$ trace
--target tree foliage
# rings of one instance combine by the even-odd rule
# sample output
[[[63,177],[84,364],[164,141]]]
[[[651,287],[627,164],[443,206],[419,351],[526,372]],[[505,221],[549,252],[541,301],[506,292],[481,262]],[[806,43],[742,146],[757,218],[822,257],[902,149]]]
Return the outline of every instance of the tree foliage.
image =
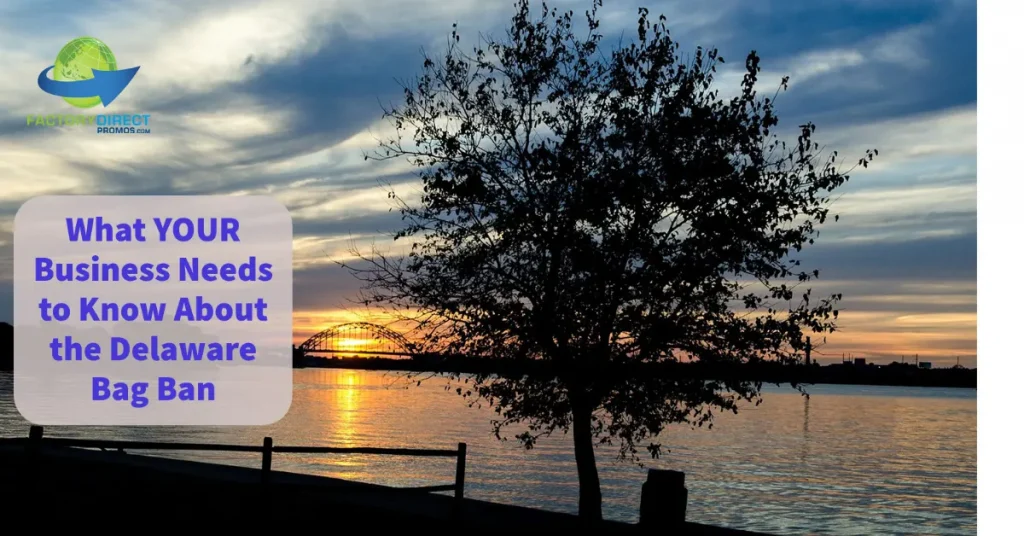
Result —
[[[385,111],[397,131],[371,158],[407,158],[420,172],[423,195],[416,203],[398,200],[406,226],[395,236],[413,241],[410,254],[399,258],[370,254],[370,269],[354,269],[367,285],[366,304],[390,304],[415,319],[425,344],[447,353],[499,360],[541,360],[551,374],[476,376],[462,394],[490,401],[499,414],[495,432],[522,422],[529,430],[518,436],[529,448],[538,437],[560,430],[574,432],[582,488],[597,486],[591,442],[618,444],[621,456],[637,459],[638,446],[658,455],[657,435],[670,423],[707,424],[716,410],[736,411],[738,400],[758,400],[758,382],[716,381],[643,373],[644,366],[687,358],[709,364],[789,360],[803,351],[806,333],[827,334],[835,329],[837,295],[814,300],[806,284],[819,274],[803,268],[793,255],[814,240],[829,215],[830,193],[850,178],[837,168],[837,154],[823,152],[812,139],[813,124],[802,125],[793,144],[777,138],[774,99],[756,93],[760,58],[751,51],[737,95],[723,99],[712,83],[722,60],[717,51],[700,49],[684,60],[662,17],[655,21],[641,8],[634,40],[611,51],[603,48],[595,6],[580,29],[572,15],[543,7],[538,16],[522,1],[504,39],[487,39],[467,53],[456,29],[442,58],[425,60],[423,73],[406,88],[404,102]],[[859,162],[866,167],[874,151]]]

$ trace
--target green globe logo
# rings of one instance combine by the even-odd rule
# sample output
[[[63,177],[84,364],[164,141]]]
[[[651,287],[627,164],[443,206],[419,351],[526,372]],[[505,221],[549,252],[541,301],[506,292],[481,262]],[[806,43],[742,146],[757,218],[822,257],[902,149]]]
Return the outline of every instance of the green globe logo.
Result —
[[[115,56],[109,47],[100,40],[90,37],[79,37],[66,44],[59,52],[53,67],[53,79],[57,81],[65,81],[70,82],[93,79],[93,70],[102,71],[117,71],[117,65]],[[67,103],[80,108],[89,108],[99,105],[102,101],[98,95],[88,97],[63,97]]]
[[[39,88],[46,93],[63,98],[68,103],[79,108],[91,108],[101,103],[105,108],[117,98],[138,72],[139,67],[118,69],[115,57],[109,47],[97,39],[90,37],[81,37],[68,42],[59,52],[54,64],[43,69],[36,80]],[[53,70],[53,79],[49,78],[48,73]]]

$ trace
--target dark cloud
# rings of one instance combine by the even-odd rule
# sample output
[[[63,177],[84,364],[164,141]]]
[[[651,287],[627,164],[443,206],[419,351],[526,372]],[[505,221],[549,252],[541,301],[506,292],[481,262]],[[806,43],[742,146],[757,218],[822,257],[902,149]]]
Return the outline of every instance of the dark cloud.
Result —
[[[816,244],[798,254],[803,269],[818,269],[824,278],[847,280],[899,280],[907,282],[914,281],[944,280],[971,281],[977,279],[977,237],[975,232],[958,236],[926,238],[904,241],[832,243]]]
[[[815,294],[839,292],[844,294],[843,308],[848,309],[879,311],[911,309],[922,312],[973,312],[977,307],[970,304],[944,304],[935,296],[952,295],[974,296],[970,286],[948,286],[952,283],[970,283],[976,280],[976,234],[956,237],[930,238],[910,241],[842,244],[823,244],[810,247],[801,256],[804,267],[820,269],[822,280],[814,283]],[[296,311],[356,308],[361,284],[344,267],[330,263],[297,270],[293,273],[294,286],[293,303]],[[0,286],[0,321],[12,321],[13,301],[11,282],[6,280]],[[899,304],[877,301],[877,296],[916,295]],[[352,266],[365,267],[362,262],[353,262]]]
[[[52,135],[49,128],[35,127],[26,125],[26,119],[25,115],[14,115],[7,111],[5,112],[0,112],[0,139],[5,139],[9,141],[27,140],[26,139],[48,133]]]
[[[754,49],[770,57],[779,57],[827,48],[845,48],[868,36],[896,31],[906,27],[936,20],[942,17],[947,9],[940,3],[921,0],[906,2],[876,2],[764,0],[750,5],[743,4],[718,22],[719,27],[730,30],[726,41],[712,44],[728,55],[727,59],[741,60],[746,53]]]
[[[856,172],[853,173],[851,180],[834,193],[833,198],[840,198],[856,192],[869,192],[889,188],[923,188],[927,189],[953,187],[977,187],[976,161],[974,157],[957,156],[950,158],[941,157],[930,159],[926,162],[914,161],[906,168],[878,175],[860,175]],[[948,169],[954,169],[966,163],[970,167],[962,172],[950,173]],[[847,162],[854,156],[859,156],[859,154],[847,155]],[[879,157],[884,163],[884,156]]]
[[[878,240],[906,242],[925,236],[975,234],[977,227],[977,214],[973,211],[942,211],[901,214],[856,214],[851,217],[842,214],[838,223],[831,222],[822,228],[822,247],[829,247],[825,243],[833,243],[840,240]]]
[[[401,229],[403,225],[400,212],[395,211],[391,212],[375,212],[347,217],[341,216],[335,219],[293,219],[293,231],[296,236],[340,236],[374,234],[389,235]]]
[[[222,85],[210,92],[167,95],[148,95],[138,107],[148,110],[157,122],[162,116],[183,120],[183,131],[155,133],[175,141],[161,160],[114,166],[96,164],[86,154],[70,157],[71,164],[88,179],[91,192],[108,194],[214,194],[288,183],[299,180],[325,178],[340,183],[347,182],[346,175],[357,171],[365,173],[370,166],[328,162],[309,169],[301,169],[290,172],[266,172],[254,167],[288,160],[332,147],[360,132],[382,116],[383,104],[400,96],[402,88],[397,79],[415,74],[422,61],[418,43],[403,40],[369,41],[354,38],[338,26],[320,28],[315,34],[323,36],[324,44],[311,55],[296,55],[278,63],[265,63],[257,59],[246,61],[247,77],[242,81]],[[283,112],[284,123],[270,133],[230,141],[230,147],[213,155],[198,154],[190,142],[200,132],[188,130],[187,114],[239,109],[238,102],[254,103],[239,111],[254,114]],[[0,131],[8,127],[24,134],[23,119],[9,119],[8,124],[0,121]],[[364,185],[370,179],[359,179]]]
[[[959,237],[935,238],[888,243],[841,244],[812,246],[801,256],[806,267],[820,269],[822,280],[810,284],[817,294],[844,293],[843,307],[849,309],[879,311],[956,312],[975,312],[974,302],[949,304],[941,301],[942,296],[960,296],[959,302],[968,302],[963,298],[973,297],[975,293],[969,283],[976,280],[976,235]],[[358,298],[360,283],[344,268],[336,264],[326,264],[296,271],[294,275],[295,286],[294,301],[297,310],[338,309],[352,307]],[[904,302],[884,302],[877,298],[888,296],[907,296]],[[363,262],[354,262],[352,266],[365,267]]]
[[[158,161],[108,166],[89,161],[89,155],[70,156],[69,161],[88,181],[89,190],[98,193],[143,194],[185,193],[210,194],[289,184],[298,180],[319,179],[343,186],[357,170],[352,164],[327,163],[288,172],[260,170],[259,165],[291,159],[331,147],[359,132],[381,115],[381,104],[400,97],[400,80],[420,72],[422,38],[375,40],[356,39],[338,25],[326,23],[310,32],[309,41],[322,44],[311,54],[297,54],[273,64],[254,56],[237,58],[248,77],[202,93],[148,94],[139,105],[158,117],[187,118],[188,114],[238,109],[239,103],[253,103],[251,114],[285,111],[286,123],[271,133],[233,142],[213,160],[194,151],[189,138],[198,134],[187,130],[159,135],[176,137],[171,149]],[[820,124],[837,125],[898,116],[975,101],[976,16],[972,8],[959,12],[949,5],[918,2],[892,4],[871,2],[841,3],[771,1],[753,6],[741,5],[707,29],[728,37],[718,44],[731,62],[739,65],[747,51],[757,48],[764,56],[766,69],[806,52],[859,46],[866,39],[921,24],[931,26],[920,43],[930,62],[924,70],[907,69],[868,57],[865,65],[846,68],[798,85],[779,101],[784,128],[812,118]],[[22,116],[0,119],[0,135],[33,136],[50,129],[26,129]],[[627,39],[633,32],[634,9],[608,29],[610,37],[623,30]],[[667,12],[674,17],[682,17],[673,2],[654,2],[652,13]],[[835,84],[841,79],[879,81],[877,90],[865,91],[861,84]],[[490,29],[466,28],[467,32]],[[607,44],[619,42],[609,37]]]
[[[717,48],[726,62],[720,69],[742,69],[747,54],[754,49],[761,58],[762,82],[773,91],[779,80],[765,78],[770,73],[793,76],[792,85],[776,102],[784,129],[812,121],[833,127],[913,115],[976,103],[977,39],[977,7],[966,3],[913,0],[908,2],[763,0],[754,3],[739,2],[708,26],[694,29],[686,26],[694,17],[671,2],[649,3],[652,14],[666,13],[670,25],[684,26],[672,34],[681,41],[685,54],[697,47]],[[860,52],[864,62],[840,67],[816,77],[800,80],[795,71],[810,65],[792,62],[800,57],[826,51]],[[627,39],[635,36],[635,24],[608,31],[607,47],[617,45],[620,29]],[[891,58],[919,55],[921,63],[912,67]],[[635,20],[635,11],[620,21]]]
[[[369,41],[355,38],[339,26],[329,26],[316,31],[325,41],[312,55],[297,55],[277,63],[265,63],[257,58],[246,58],[244,68],[250,72],[244,81],[219,86],[214,92],[200,95],[185,95],[169,102],[153,101],[154,114],[179,114],[197,111],[197,105],[208,112],[228,108],[238,100],[257,102],[256,114],[261,108],[269,111],[284,110],[288,112],[286,123],[271,133],[245,139],[235,146],[238,158],[232,160],[232,167],[280,161],[328,148],[362,131],[368,124],[382,116],[383,104],[401,96],[401,85],[396,79],[416,74],[423,60],[418,51],[422,44],[404,40]]]
[[[293,299],[295,311],[314,310],[348,309],[357,308],[361,286],[361,282],[352,276],[350,272],[343,266],[331,263],[319,265],[295,271],[293,275],[294,288]],[[355,268],[367,268],[366,264],[360,261],[349,263]]]
[[[896,278],[848,280],[836,277],[830,272],[822,272],[822,278],[800,285],[799,292],[812,290],[812,299],[820,299],[837,293],[843,296],[838,308],[843,311],[882,313],[917,314],[951,313],[972,314],[977,312],[976,287],[971,280],[908,280]]]
[[[977,28],[976,12],[974,8],[942,13],[942,18],[921,31],[919,41],[922,64],[915,68],[895,62],[880,61],[874,53],[865,51],[865,62],[859,65],[846,67],[802,83],[797,83],[778,100],[778,110],[783,119],[798,124],[811,120],[820,125],[838,127],[851,124],[891,119],[971,105],[977,101]],[[884,52],[892,54],[916,54],[915,50],[899,50],[909,45],[896,41],[886,46]],[[811,37],[809,41],[819,46],[815,39]],[[773,58],[766,56],[766,63]]]

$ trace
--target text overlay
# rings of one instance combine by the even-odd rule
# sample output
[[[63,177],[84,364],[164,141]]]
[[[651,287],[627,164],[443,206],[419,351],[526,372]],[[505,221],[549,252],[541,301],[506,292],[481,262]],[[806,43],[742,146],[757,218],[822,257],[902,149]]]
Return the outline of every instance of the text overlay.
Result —
[[[15,403],[25,419],[40,425],[262,425],[274,423],[289,411],[292,393],[292,221],[286,208],[269,196],[43,196],[24,203],[15,219],[14,253],[15,341]]]

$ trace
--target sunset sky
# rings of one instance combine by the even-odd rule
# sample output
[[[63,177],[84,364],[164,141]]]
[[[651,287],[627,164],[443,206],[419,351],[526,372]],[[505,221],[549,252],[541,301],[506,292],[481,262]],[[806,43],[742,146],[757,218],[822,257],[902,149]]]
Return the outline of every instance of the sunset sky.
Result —
[[[410,1],[406,0],[126,1],[8,0],[0,3],[0,249],[0,321],[12,321],[11,234],[14,215],[23,201],[40,194],[273,194],[291,209],[295,236],[295,326],[297,342],[326,325],[361,318],[347,302],[357,285],[329,260],[375,243],[393,244],[385,234],[401,225],[377,180],[385,179],[411,195],[417,186],[408,166],[365,162],[361,155],[375,147],[375,136],[388,134],[377,103],[400,97],[400,83],[418,73],[422,49],[436,53],[457,21],[467,44],[479,33],[500,33],[513,12],[510,0]],[[876,166],[855,173],[833,210],[842,216],[807,253],[804,264],[821,270],[820,292],[842,292],[841,332],[831,336],[816,358],[825,363],[847,352],[881,362],[917,354],[938,364],[974,364],[976,341],[976,3],[962,1],[670,0],[658,2],[612,2],[601,11],[602,31],[610,40],[635,31],[638,4],[668,16],[673,35],[687,46],[718,47],[727,61],[719,76],[724,89],[737,88],[745,54],[754,48],[760,53],[766,83],[790,74],[790,89],[777,101],[783,134],[795,134],[795,125],[814,120],[819,140],[854,162],[868,147],[881,151]],[[121,67],[142,66],[136,78],[112,106],[81,111],[39,90],[35,79],[67,41],[88,34],[109,44]],[[87,128],[26,127],[26,115],[68,113],[151,113],[152,135],[100,135]],[[591,2],[554,2],[550,5],[582,12]]]

